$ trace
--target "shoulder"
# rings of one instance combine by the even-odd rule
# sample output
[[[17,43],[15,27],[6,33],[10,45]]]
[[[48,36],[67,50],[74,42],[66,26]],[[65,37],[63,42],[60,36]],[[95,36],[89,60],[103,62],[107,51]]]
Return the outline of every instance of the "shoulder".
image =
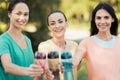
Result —
[[[94,39],[93,41],[92,35],[91,37],[87,37],[81,40],[79,44],[79,46],[84,45],[84,46],[87,45],[85,46],[89,45],[94,44]]]
[[[9,42],[10,36],[9,37],[8,33],[4,32],[6,33],[1,34],[0,37],[0,43]]]
[[[120,39],[120,35],[116,36],[115,35],[116,39]]]
[[[120,36],[115,36],[116,41],[120,43]]]
[[[41,48],[42,46],[42,48],[51,46],[51,40],[48,40],[44,41],[40,43],[39,42],[38,48]]]
[[[40,46],[44,45],[48,45],[52,42],[49,40],[45,40],[47,41],[40,42],[39,45]]]
[[[51,41],[52,40],[48,40],[41,42],[38,46],[38,51],[48,53],[50,51],[56,49],[53,47],[55,47]]]
[[[78,46],[78,43],[72,40],[66,40],[67,43],[72,46]]]
[[[3,38],[4,38],[8,37],[8,33],[6,32],[0,35],[0,39]]]
[[[91,35],[91,37],[87,37],[83,39],[82,39],[80,43],[83,42],[88,42],[92,40],[93,40],[92,37]]]

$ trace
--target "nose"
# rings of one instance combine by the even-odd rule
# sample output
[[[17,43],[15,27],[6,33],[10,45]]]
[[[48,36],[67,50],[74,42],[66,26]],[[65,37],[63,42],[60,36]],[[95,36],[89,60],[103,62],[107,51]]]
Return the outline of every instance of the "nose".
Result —
[[[18,18],[21,20],[24,20],[24,15],[22,15]]]
[[[101,19],[101,23],[105,23],[105,19]]]
[[[56,23],[55,27],[60,27],[60,24],[58,23]]]

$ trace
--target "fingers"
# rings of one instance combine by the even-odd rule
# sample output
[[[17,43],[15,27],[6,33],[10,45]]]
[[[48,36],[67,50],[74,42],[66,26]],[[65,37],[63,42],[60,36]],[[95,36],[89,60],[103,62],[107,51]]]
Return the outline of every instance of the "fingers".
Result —
[[[46,70],[47,80],[54,80],[54,76],[50,70]]]
[[[28,68],[29,74],[29,76],[33,77],[36,76],[41,76],[39,75],[43,74],[43,68],[42,70],[41,66],[34,64],[30,65],[30,67]]]
[[[59,66],[60,65],[59,69],[61,72],[62,74],[64,72],[64,68],[62,64],[60,62]]]

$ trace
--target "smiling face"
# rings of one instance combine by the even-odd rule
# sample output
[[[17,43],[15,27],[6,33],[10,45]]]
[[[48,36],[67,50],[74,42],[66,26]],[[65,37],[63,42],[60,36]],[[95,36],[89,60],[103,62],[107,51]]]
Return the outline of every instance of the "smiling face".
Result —
[[[28,6],[24,3],[20,2],[22,3],[17,3],[14,7],[12,11],[9,13],[8,14],[8,15],[10,19],[10,26],[17,28],[20,28],[26,25],[28,21],[29,17],[29,10]]]
[[[99,33],[100,32],[109,32],[110,34],[110,30],[112,23],[113,21],[114,23],[114,20],[110,14],[105,10],[103,9],[101,9],[97,11],[95,17],[95,22]]]
[[[50,31],[52,33],[52,37],[53,36],[57,38],[59,38],[64,37],[64,36],[66,29],[67,23],[63,14],[59,12],[55,12],[57,13],[52,13],[48,18],[48,22],[49,26],[48,27]]]

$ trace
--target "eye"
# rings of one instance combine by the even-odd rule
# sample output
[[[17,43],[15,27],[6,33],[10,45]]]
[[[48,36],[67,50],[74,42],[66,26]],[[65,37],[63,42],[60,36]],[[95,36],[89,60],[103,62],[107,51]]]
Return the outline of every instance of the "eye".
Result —
[[[59,23],[63,23],[63,21],[59,21]]]
[[[17,15],[21,15],[21,13],[19,12],[17,13],[15,14]]]
[[[95,18],[99,20],[102,18],[98,16]]]
[[[24,16],[29,16],[29,13],[25,13]]]
[[[108,19],[109,19],[109,16],[106,16],[103,18]]]
[[[50,25],[55,25],[55,23],[50,23]]]

